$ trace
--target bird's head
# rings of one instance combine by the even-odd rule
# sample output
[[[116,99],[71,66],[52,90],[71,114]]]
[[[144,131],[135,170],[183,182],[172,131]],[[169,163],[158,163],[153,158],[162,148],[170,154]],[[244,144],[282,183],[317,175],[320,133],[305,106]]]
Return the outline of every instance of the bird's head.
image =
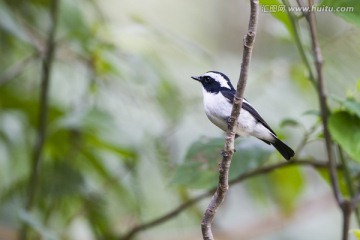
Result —
[[[224,74],[220,72],[214,71],[210,71],[200,76],[192,76],[191,78],[201,83],[205,91],[211,93],[218,93],[219,91],[226,90],[231,90],[235,91],[228,77]]]

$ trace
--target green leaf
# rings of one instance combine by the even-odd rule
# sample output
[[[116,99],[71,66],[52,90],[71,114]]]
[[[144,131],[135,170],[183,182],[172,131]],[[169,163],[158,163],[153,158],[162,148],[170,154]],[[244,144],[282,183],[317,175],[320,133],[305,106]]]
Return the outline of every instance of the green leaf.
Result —
[[[294,209],[298,198],[304,190],[305,182],[300,168],[296,166],[292,167],[289,167],[285,169],[279,169],[274,171],[267,176],[272,189],[271,193],[272,197],[276,203],[280,206],[285,213],[290,214]]]
[[[84,207],[88,222],[91,226],[91,229],[96,236],[97,239],[105,239],[114,240],[116,239],[112,232],[110,220],[106,210],[107,203],[105,197],[101,195],[92,193],[88,195],[84,200]]]
[[[300,167],[295,166],[291,166],[283,169],[278,169],[273,171],[268,174],[261,175],[255,178],[248,179],[245,184],[247,190],[250,194],[253,199],[257,202],[266,205],[270,200],[278,205],[285,214],[291,214],[295,208],[297,200],[302,193],[304,189],[305,185],[305,181]]]
[[[215,187],[218,182],[218,162],[222,160],[221,151],[224,146],[224,138],[216,138],[205,141],[201,140],[193,144],[188,151],[184,163],[177,168],[171,183],[175,185],[194,188],[208,188]],[[242,141],[237,146],[232,162],[229,173],[229,179],[231,180],[248,171],[255,169],[264,163],[268,158],[270,154],[270,150],[261,148],[256,144],[251,144],[247,141]]]
[[[346,108],[351,112],[355,114],[359,117],[360,117],[360,102],[356,101],[354,100],[356,99],[348,99],[343,103]]]
[[[134,188],[130,187],[127,187],[123,181],[114,181],[116,177],[114,177],[107,167],[102,158],[98,156],[93,148],[86,148],[82,149],[79,149],[81,156],[80,160],[82,163],[81,168],[86,171],[88,177],[93,172],[100,177],[101,181],[112,182],[109,194],[114,193],[119,196],[121,200],[119,202],[127,206],[127,210],[131,210],[134,212],[138,203],[135,198],[131,191]]]
[[[281,10],[284,5],[278,0],[260,0],[260,4],[263,12],[267,12],[271,13],[274,17],[282,23],[288,31],[293,38],[295,34],[289,17],[284,8],[284,11]],[[275,8],[276,10],[272,11],[271,8]]]
[[[293,119],[287,118],[288,119],[284,119],[280,124],[280,127],[284,127],[288,126],[293,127],[297,127],[299,124],[299,122]]]
[[[9,202],[14,201],[14,199],[20,195],[20,193],[25,192],[26,187],[28,184],[28,178],[27,176],[25,177],[19,177],[15,180],[10,183],[10,184],[6,186],[3,183],[0,193],[0,201],[1,205],[4,205],[5,202]]]
[[[345,180],[345,175],[344,177],[343,171],[337,171],[337,173],[339,185],[340,192],[345,196],[350,196],[348,187],[347,186]],[[331,182],[328,169],[322,168],[316,168],[317,172],[319,172],[319,173],[322,177],[329,185],[330,187],[331,183]]]
[[[79,192],[83,189],[84,185],[84,180],[82,175],[79,170],[75,169],[69,162],[65,161],[59,161],[52,163],[44,164],[41,179],[42,177],[41,186],[41,194],[42,198],[47,198],[53,201],[60,200],[61,198],[79,194]]]
[[[125,147],[120,146],[109,141],[99,138],[99,136],[92,134],[88,132],[88,133],[85,134],[87,144],[90,145],[87,147],[93,148],[98,150],[96,151],[103,151],[110,152],[114,154],[118,157],[119,157],[121,161],[125,163],[127,167],[131,168],[135,167],[138,162],[138,153],[133,149]]]
[[[360,1],[358,0],[323,0],[319,5],[319,7],[328,7],[332,13],[342,18],[347,21],[360,27]]]
[[[170,184],[194,188],[210,188],[216,186],[217,180],[217,174],[218,164],[217,164],[221,157],[220,153],[223,148],[224,144],[224,139],[220,138],[215,138],[208,140],[201,140],[194,143],[190,148],[187,153],[185,158],[185,162],[177,168],[174,176]]]
[[[350,232],[355,236],[357,240],[360,240],[360,230],[358,229],[351,229]]]
[[[331,115],[329,119],[329,129],[332,136],[335,141],[355,160],[360,162],[360,117],[357,116],[345,111],[340,111]]]
[[[320,111],[318,110],[308,110],[304,112],[303,115],[311,115],[319,117],[320,115]]]
[[[91,55],[93,65],[95,71],[98,76],[105,75],[109,74],[116,73],[116,67],[112,64],[111,60],[107,58],[107,49],[102,46],[95,46],[97,47],[93,47],[92,56]]]
[[[108,172],[108,171],[104,165],[104,163],[96,154],[93,149],[83,148],[85,149],[79,148],[78,150],[82,155],[86,161],[86,162],[90,167],[92,169],[100,176],[106,179],[110,178],[111,175]]]
[[[342,100],[341,99],[341,103],[343,107],[344,107],[350,112],[357,115],[359,118],[360,116],[360,102],[359,102],[352,98],[348,98],[350,99]]]
[[[10,86],[0,87],[0,108],[2,109],[15,110],[19,110],[19,113],[24,114],[29,122],[33,127],[37,127],[39,103],[38,102],[36,93],[24,93],[25,90],[22,88],[14,88]],[[48,122],[50,123],[60,118],[63,114],[62,110],[56,106],[50,105],[48,109]]]

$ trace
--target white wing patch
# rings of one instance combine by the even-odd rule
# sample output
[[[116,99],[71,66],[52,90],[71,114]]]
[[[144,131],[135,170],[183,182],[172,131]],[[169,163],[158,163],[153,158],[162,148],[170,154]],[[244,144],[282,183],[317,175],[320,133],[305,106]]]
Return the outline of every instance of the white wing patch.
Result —
[[[225,79],[219,74],[212,72],[208,72],[203,76],[208,76],[212,78],[218,82],[220,83],[221,87],[225,87],[226,88],[231,89],[231,88],[228,83],[226,79]]]

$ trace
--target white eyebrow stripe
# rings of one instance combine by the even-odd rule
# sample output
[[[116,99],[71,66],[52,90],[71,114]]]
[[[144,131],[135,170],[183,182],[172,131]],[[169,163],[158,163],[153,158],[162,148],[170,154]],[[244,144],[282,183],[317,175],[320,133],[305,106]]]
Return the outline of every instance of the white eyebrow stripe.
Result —
[[[208,76],[214,79],[218,82],[219,82],[221,87],[225,87],[226,88],[231,89],[231,88],[228,83],[226,79],[225,79],[219,74],[211,72],[209,72],[203,75]]]

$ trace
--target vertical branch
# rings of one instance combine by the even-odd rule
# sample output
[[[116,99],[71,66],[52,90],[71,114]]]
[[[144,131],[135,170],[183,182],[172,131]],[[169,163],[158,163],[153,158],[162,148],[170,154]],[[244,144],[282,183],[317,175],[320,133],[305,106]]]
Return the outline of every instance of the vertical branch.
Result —
[[[356,198],[356,188],[353,181],[352,182],[351,176],[350,169],[343,153],[343,152],[342,148],[338,145],[337,146],[338,151],[339,155],[339,158],[342,166],[344,177],[344,179],[351,197],[352,199]],[[360,225],[360,213],[359,209],[356,204],[354,204],[353,203],[352,208],[354,212],[359,227]]]
[[[51,25],[46,45],[46,50],[45,55],[43,59],[42,66],[41,84],[39,106],[38,120],[37,135],[31,165],[32,169],[31,170],[28,198],[26,205],[26,209],[29,210],[32,208],[35,194],[37,186],[37,182],[39,171],[39,167],[41,160],[43,147],[45,140],[47,123],[48,111],[48,91],[49,87],[51,70],[53,62],[54,57],[55,45],[54,41],[57,23],[57,18],[58,0],[52,0],[51,3]]]
[[[350,220],[351,214],[353,210],[352,202],[348,200],[344,200],[342,203],[341,208],[342,209],[343,223],[342,240],[347,240],[349,236]]]
[[[321,114],[321,118],[323,127],[323,134],[324,134],[326,150],[329,163],[329,169],[331,184],[334,196],[339,206],[341,206],[342,200],[341,194],[339,188],[336,168],[336,164],[334,156],[331,141],[332,143],[331,136],[328,129],[328,114],[327,98],[325,90],[322,68],[323,62],[322,54],[321,49],[318,42],[317,33],[316,21],[314,12],[310,12],[309,17],[309,24],[312,44],[312,48],[315,61],[315,66],[317,74],[317,89],[319,97],[319,101]],[[310,9],[313,4],[312,0],[309,0],[309,5]]]
[[[317,90],[319,97],[321,116],[322,123],[326,149],[328,160],[328,165],[332,190],[337,203],[339,207],[342,211],[343,222],[342,235],[342,240],[348,240],[348,231],[350,224],[350,217],[354,207],[352,204],[353,201],[345,200],[342,197],[339,187],[336,165],[332,147],[332,142],[330,133],[328,127],[328,120],[329,112],[327,104],[327,98],[325,90],[322,68],[323,60],[320,47],[318,42],[317,33],[315,14],[314,12],[310,12],[308,19],[310,30],[312,44],[312,48],[315,61],[315,65],[317,74]],[[309,7],[311,8],[313,4],[313,0],[309,0]]]
[[[59,0],[52,0],[50,4],[50,26],[48,36],[46,43],[46,50],[42,60],[41,83],[39,106],[38,121],[36,141],[34,146],[33,153],[31,161],[31,170],[28,184],[27,189],[27,197],[25,205],[25,210],[30,211],[34,205],[34,201],[38,188],[38,181],[40,170],[41,161],[42,161],[43,148],[46,136],[49,100],[48,99],[48,95],[50,80],[52,66],[53,64],[55,48],[55,33],[56,35],[58,8]],[[27,226],[23,226],[21,233],[22,239],[26,239]]]
[[[243,42],[243,55],[239,80],[237,86],[237,90],[228,124],[228,129],[226,133],[225,144],[223,152],[223,157],[219,167],[219,181],[218,186],[204,214],[201,224],[202,232],[204,240],[212,240],[214,239],[211,227],[216,211],[223,201],[226,193],[229,187],[228,180],[229,169],[234,151],[234,147],[235,131],[237,126],[237,122],[242,104],[243,96],[246,85],[248,75],[248,71],[251,58],[252,50],[255,38],[259,8],[259,4],[258,0],[250,0],[250,16],[248,30]]]
[[[309,17],[309,13],[305,11],[305,5],[303,1],[301,0],[297,0],[297,2],[299,6],[301,9],[303,16],[305,16],[305,17],[308,22],[310,21]]]

